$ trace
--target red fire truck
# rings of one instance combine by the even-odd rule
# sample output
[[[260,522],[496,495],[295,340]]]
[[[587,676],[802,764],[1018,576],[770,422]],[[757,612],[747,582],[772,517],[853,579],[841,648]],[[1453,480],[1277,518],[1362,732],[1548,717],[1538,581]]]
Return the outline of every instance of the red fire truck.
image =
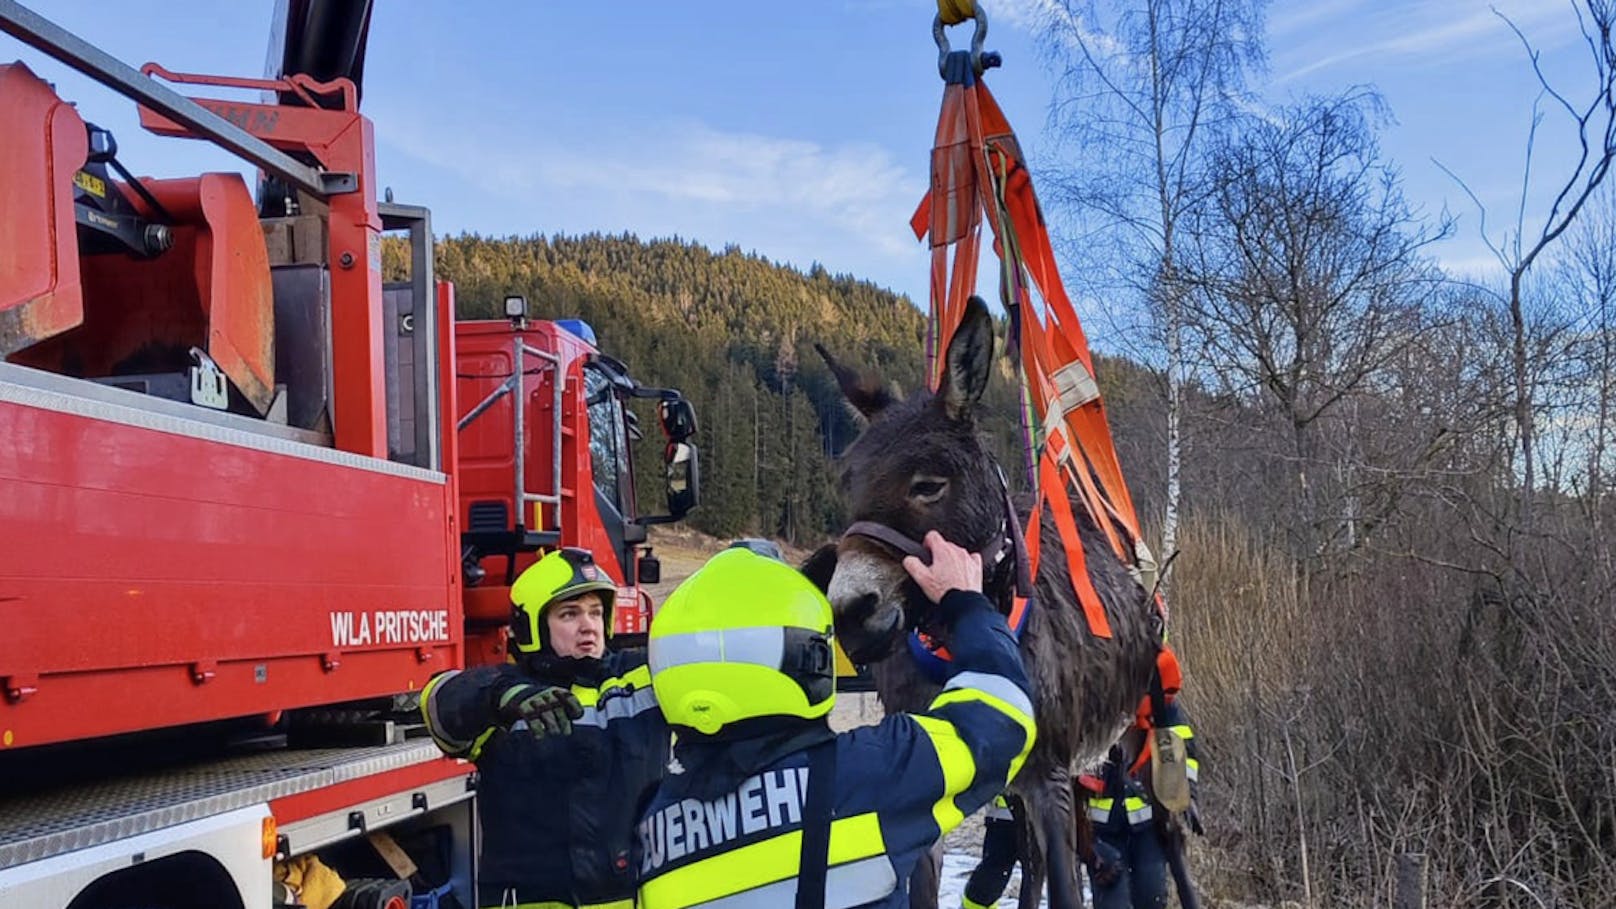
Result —
[[[621,586],[618,633],[644,632],[658,566],[645,543],[648,524],[679,519],[698,497],[694,412],[676,391],[639,386],[581,322],[531,320],[522,297],[505,299],[505,320],[456,323],[453,287],[435,279],[428,211],[378,199],[371,124],[357,109],[370,1],[283,0],[275,78],[240,79],[131,68],[12,0],[0,0],[0,30],[136,101],[146,130],[215,143],[260,169],[256,196],[235,172],[173,179],[136,178],[119,158],[115,138],[83,117],[106,99],[65,100],[21,62],[0,66],[0,907],[267,909],[276,904],[274,873],[312,854],[345,875],[377,878],[376,906],[470,905],[476,852],[472,767],[445,758],[409,728],[410,694],[443,669],[502,659],[509,583],[546,548],[589,546]],[[661,515],[641,510],[632,463],[636,399],[661,422],[668,500]],[[384,283],[382,241],[390,233],[409,245],[409,279]],[[259,102],[184,97],[176,88],[201,93],[262,91]]]

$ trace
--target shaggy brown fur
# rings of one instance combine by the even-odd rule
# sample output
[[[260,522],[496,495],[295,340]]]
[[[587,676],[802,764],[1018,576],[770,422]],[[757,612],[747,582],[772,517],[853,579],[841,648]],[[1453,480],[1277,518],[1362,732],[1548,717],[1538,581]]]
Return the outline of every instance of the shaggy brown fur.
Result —
[[[1104,640],[1091,634],[1072,587],[1063,546],[1047,509],[1040,519],[1042,556],[1035,580],[1036,601],[1019,643],[1034,689],[1039,736],[1035,748],[1010,790],[1023,800],[1032,850],[1022,892],[1023,905],[1035,905],[1040,874],[1049,871],[1051,907],[1081,905],[1072,842],[1071,778],[1076,771],[1099,761],[1127,724],[1149,682],[1160,634],[1147,594],[1111,550],[1103,534],[1074,499],[1088,572],[1106,610],[1114,636]],[[881,522],[918,540],[930,529],[976,552],[988,547],[1005,528],[1004,507],[997,467],[979,440],[972,415],[991,371],[992,321],[981,301],[974,299],[947,352],[947,370],[938,394],[918,393],[899,403],[827,357],[850,402],[870,421],[862,436],[843,454],[842,485],[852,520]],[[906,635],[931,609],[892,552],[872,540],[853,536],[816,553],[804,570],[826,587],[837,616],[837,636],[855,661],[872,663],[881,701],[888,712],[922,710],[939,690],[921,676],[902,645]],[[986,592],[1007,613],[1015,584],[1012,558],[987,569]],[[936,905],[936,869],[921,868],[912,885],[912,906]],[[1031,500],[1023,500],[1014,519],[1025,524]]]

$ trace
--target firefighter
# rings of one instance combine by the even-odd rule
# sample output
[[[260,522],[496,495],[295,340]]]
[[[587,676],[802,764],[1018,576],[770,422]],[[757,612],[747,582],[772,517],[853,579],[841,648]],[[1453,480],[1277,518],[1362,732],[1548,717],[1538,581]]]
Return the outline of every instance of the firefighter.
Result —
[[[1179,902],[1186,907],[1195,905],[1183,859],[1183,822],[1199,833],[1201,827],[1193,804],[1182,819],[1167,810],[1155,799],[1150,780],[1149,725],[1171,728],[1186,744],[1187,758],[1185,768],[1193,791],[1200,767],[1192,729],[1177,701],[1166,701],[1160,717],[1151,716],[1149,697],[1140,707],[1141,724],[1131,728],[1111,750],[1106,761],[1095,773],[1078,777],[1093,833],[1093,853],[1087,859],[1095,909],[1161,909],[1167,905],[1167,882],[1171,874],[1180,892]]]
[[[662,781],[638,824],[641,909],[671,909],[717,902],[738,907],[904,906],[909,875],[922,854],[942,835],[1001,791],[1025,759],[1036,737],[1028,679],[1005,621],[981,593],[981,558],[930,532],[925,542],[933,561],[905,560],[905,568],[934,607],[937,624],[945,630],[956,671],[928,710],[837,735],[827,725],[836,692],[831,608],[821,591],[792,567],[744,548],[721,552],[682,584],[657,613],[649,633],[652,676],[658,701],[678,735],[673,772]]]
[[[481,777],[477,798],[484,836],[478,879],[480,906],[631,908],[635,884],[631,853],[636,799],[664,775],[671,733],[656,706],[644,649],[607,652],[616,587],[585,550],[568,548],[550,552],[521,574],[512,587],[509,663],[438,674],[425,687],[421,706],[431,735],[447,754],[476,761]]]

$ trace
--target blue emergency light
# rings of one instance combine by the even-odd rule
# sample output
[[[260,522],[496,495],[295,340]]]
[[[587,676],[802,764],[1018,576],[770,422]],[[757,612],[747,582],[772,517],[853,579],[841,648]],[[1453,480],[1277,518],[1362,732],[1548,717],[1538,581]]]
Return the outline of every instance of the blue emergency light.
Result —
[[[574,335],[594,347],[598,347],[598,342],[594,330],[588,323],[581,319],[556,319],[555,324],[563,330]]]

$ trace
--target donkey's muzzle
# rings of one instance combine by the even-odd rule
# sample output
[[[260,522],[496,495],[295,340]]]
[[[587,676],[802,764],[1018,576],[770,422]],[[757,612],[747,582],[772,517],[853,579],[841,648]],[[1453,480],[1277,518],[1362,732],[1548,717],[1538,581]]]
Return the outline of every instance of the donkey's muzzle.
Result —
[[[901,610],[889,610],[887,614],[873,624],[867,620],[858,622],[854,633],[842,638],[849,660],[857,664],[873,663],[885,658],[895,651],[901,639],[904,628],[903,614]],[[872,594],[867,597],[873,601],[876,597]],[[869,615],[870,609],[866,607],[865,616]]]

